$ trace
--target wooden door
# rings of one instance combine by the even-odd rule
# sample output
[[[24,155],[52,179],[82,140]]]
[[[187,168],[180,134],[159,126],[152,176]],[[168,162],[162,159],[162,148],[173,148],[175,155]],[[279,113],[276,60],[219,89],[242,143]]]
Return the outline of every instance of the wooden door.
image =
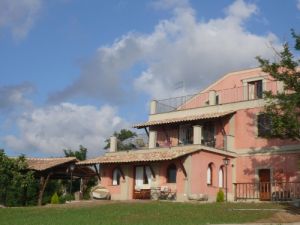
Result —
[[[259,186],[260,200],[264,201],[268,201],[271,200],[271,190],[270,173],[270,169],[260,169],[259,172]]]

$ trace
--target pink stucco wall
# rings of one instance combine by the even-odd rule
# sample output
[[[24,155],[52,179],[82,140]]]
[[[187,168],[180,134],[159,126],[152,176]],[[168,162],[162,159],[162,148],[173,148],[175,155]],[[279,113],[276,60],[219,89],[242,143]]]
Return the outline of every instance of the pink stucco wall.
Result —
[[[275,138],[271,139],[262,138],[257,136],[257,129],[256,118],[258,114],[262,111],[262,108],[255,108],[251,109],[240,110],[235,113],[235,147],[239,153],[239,149],[251,149],[267,147],[276,146],[288,145],[292,145],[299,144],[297,141],[285,140]]]
[[[224,187],[225,185],[225,181],[226,171],[224,166],[223,161],[224,156],[204,151],[192,154],[192,161],[191,184],[191,194],[207,194],[211,197],[215,197],[220,188],[219,187],[218,177],[219,169],[223,166],[224,178]],[[231,163],[227,166],[228,174],[227,181],[228,183],[228,193],[232,192],[232,168]],[[212,185],[207,185],[207,171],[208,167],[212,162]]]
[[[219,95],[219,104],[223,104],[242,101],[244,100],[244,95],[243,80],[254,77],[263,76],[267,75],[261,71],[262,70],[258,68],[251,70],[241,71],[237,73],[232,73],[221,79],[213,84],[208,88],[189,100],[187,103],[179,107],[180,110],[185,109],[200,107],[206,106],[208,102],[209,96],[209,91],[212,90],[216,91],[217,95]],[[275,93],[277,89],[277,83],[272,80],[274,79],[270,76],[266,76],[266,84],[265,88]]]
[[[103,169],[101,166],[101,185],[107,188],[111,194],[111,195],[120,194],[121,192],[121,190],[120,185],[113,185],[112,183],[113,171],[116,166],[114,165],[103,165]],[[121,183],[123,179],[121,177]]]
[[[281,181],[285,182],[300,181],[299,161],[300,157],[300,153],[292,153],[288,154],[268,155],[259,155],[238,157],[236,164],[236,178],[238,183],[243,182],[253,182],[257,181],[255,176],[258,169],[271,169],[272,173],[270,178],[274,181]]]

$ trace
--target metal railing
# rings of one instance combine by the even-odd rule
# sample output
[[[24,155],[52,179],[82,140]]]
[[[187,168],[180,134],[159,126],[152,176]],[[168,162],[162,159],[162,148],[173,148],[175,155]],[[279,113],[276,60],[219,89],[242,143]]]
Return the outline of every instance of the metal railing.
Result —
[[[235,196],[235,200],[243,200],[256,199],[264,201],[288,201],[296,199],[300,199],[300,182],[259,182],[257,183],[234,183]]]
[[[209,92],[199,93],[190,95],[171,98],[161,100],[157,100],[156,113],[163,113],[180,110],[187,109],[209,106]],[[226,104],[236,102],[246,101],[258,99],[262,97],[261,94],[257,94],[249,92],[248,86],[241,86],[237,87],[227,89],[216,90],[216,104]],[[278,89],[277,85],[277,81],[263,82],[263,91],[271,91],[274,93],[276,93]]]

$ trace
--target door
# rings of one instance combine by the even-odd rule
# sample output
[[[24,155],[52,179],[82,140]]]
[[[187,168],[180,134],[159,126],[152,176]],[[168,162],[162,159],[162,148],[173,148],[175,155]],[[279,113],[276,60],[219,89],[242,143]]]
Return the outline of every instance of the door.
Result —
[[[150,186],[152,181],[152,177],[151,170],[149,166],[136,166],[135,169],[135,173],[134,171],[135,177],[133,194],[133,198],[136,199],[150,199]]]
[[[270,169],[260,169],[259,172],[259,186],[260,200],[263,201],[267,201],[271,200],[271,190],[270,173]]]

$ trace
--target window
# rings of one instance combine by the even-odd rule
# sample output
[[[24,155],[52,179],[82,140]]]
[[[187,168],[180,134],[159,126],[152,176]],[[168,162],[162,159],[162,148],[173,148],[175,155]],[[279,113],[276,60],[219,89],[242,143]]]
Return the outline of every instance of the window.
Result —
[[[257,99],[261,99],[263,96],[263,89],[262,80],[258,80],[256,81],[248,82],[248,99],[250,100]]]
[[[261,137],[265,137],[271,134],[271,130],[272,122],[270,116],[269,116],[266,114],[260,114],[257,116],[257,120],[258,136]]]
[[[113,186],[120,185],[121,173],[119,168],[115,168],[113,171],[113,183],[111,184],[115,185]]]
[[[210,121],[211,122],[205,122],[203,126],[203,137],[202,144],[206,146],[213,147],[215,147],[215,125],[214,123]]]
[[[212,172],[213,172],[212,168],[212,164],[211,162],[208,166],[207,171],[207,185],[212,185]]]
[[[177,169],[175,164],[172,164],[168,166],[167,171],[167,183],[176,183],[176,181]]]
[[[224,187],[224,174],[223,167],[220,167],[219,172],[219,176],[218,174],[219,178],[218,176],[219,180],[218,178],[219,182],[219,187],[222,188]]]

